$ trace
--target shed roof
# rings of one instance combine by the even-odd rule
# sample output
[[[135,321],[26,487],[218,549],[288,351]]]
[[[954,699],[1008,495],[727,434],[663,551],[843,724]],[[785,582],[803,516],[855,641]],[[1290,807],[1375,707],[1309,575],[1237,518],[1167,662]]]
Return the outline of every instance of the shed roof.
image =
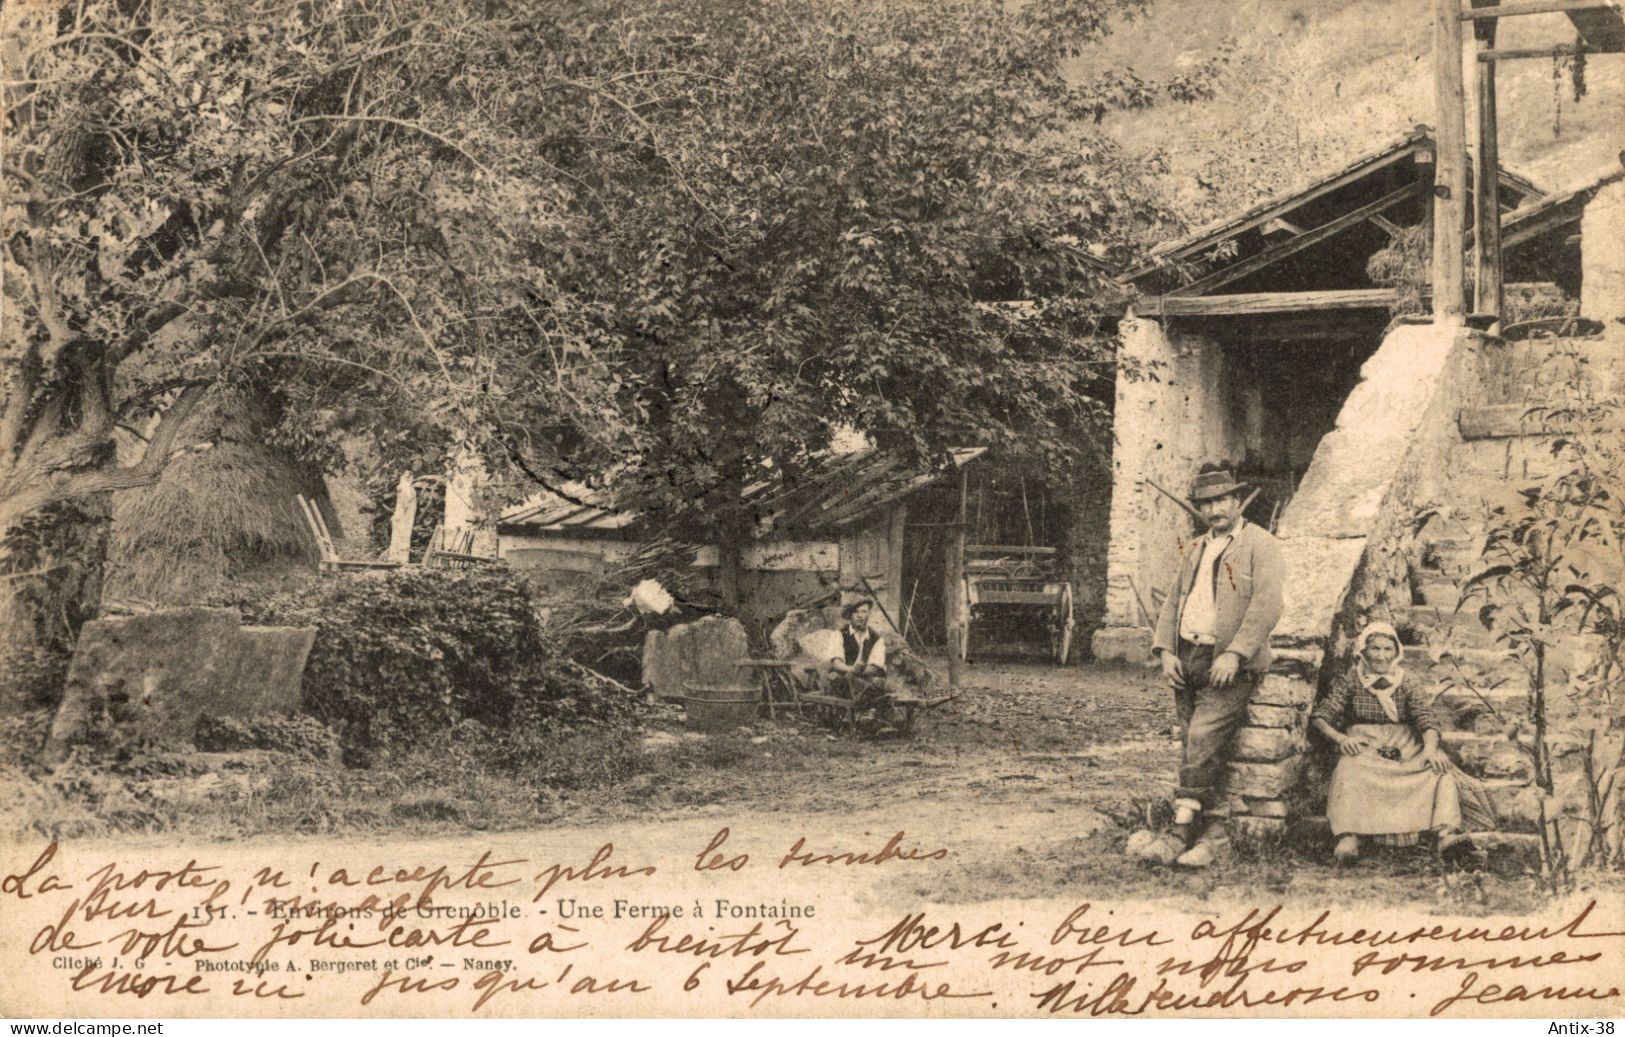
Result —
[[[869,521],[889,505],[941,479],[947,470],[921,471],[892,454],[869,448],[852,453],[822,455],[790,481],[775,473],[744,488],[743,498],[756,515],[759,533],[813,533],[839,530]],[[568,502],[550,494],[546,499],[533,499],[505,510],[498,521],[499,532],[539,536],[632,538],[642,530],[642,514]],[[955,470],[984,455],[986,447],[952,449],[951,460]]]
[[[1584,207],[1601,188],[1625,178],[1625,169],[1613,165],[1574,187],[1545,196],[1520,207],[1502,217],[1502,232],[1504,245],[1516,244],[1564,224],[1578,221],[1583,214]]]
[[[1224,242],[1237,238],[1236,262],[1226,268],[1255,272],[1275,264],[1277,252],[1281,258],[1303,255],[1303,249],[1355,229],[1387,213],[1421,211],[1425,174],[1415,167],[1432,164],[1436,144],[1430,127],[1419,124],[1406,133],[1332,171],[1317,176],[1236,213],[1208,223],[1179,238],[1153,247],[1150,261],[1121,275],[1124,282],[1160,281],[1162,290],[1188,294],[1204,294],[1200,285],[1179,287],[1167,277],[1169,263],[1196,260]],[[1533,181],[1503,167],[1499,176],[1504,206],[1509,209],[1527,204],[1544,193]],[[1273,245],[1266,236],[1272,225],[1293,229],[1298,237]],[[1293,219],[1307,224],[1302,230],[1292,226]]]

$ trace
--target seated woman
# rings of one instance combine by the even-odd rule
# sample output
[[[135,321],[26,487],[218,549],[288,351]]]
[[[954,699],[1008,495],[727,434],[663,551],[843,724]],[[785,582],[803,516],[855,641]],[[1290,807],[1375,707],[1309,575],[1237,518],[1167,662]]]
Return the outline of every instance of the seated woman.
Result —
[[[1317,705],[1311,716],[1312,727],[1340,750],[1328,795],[1327,816],[1337,841],[1334,855],[1340,864],[1357,860],[1363,835],[1385,845],[1416,846],[1423,832],[1432,833],[1440,856],[1452,856],[1473,848],[1463,829],[1486,830],[1495,826],[1495,816],[1481,785],[1458,770],[1441,749],[1439,727],[1424,692],[1408,680],[1399,661],[1402,651],[1397,632],[1387,623],[1370,623],[1355,642],[1356,661]]]

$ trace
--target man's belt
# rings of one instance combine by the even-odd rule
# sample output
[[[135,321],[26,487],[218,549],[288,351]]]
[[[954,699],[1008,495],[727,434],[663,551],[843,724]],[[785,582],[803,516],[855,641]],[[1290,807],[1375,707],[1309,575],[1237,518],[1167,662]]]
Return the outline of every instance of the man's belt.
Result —
[[[1188,636],[1181,634],[1181,640],[1193,645],[1200,647],[1212,647],[1216,646],[1216,638],[1211,635],[1204,635]]]

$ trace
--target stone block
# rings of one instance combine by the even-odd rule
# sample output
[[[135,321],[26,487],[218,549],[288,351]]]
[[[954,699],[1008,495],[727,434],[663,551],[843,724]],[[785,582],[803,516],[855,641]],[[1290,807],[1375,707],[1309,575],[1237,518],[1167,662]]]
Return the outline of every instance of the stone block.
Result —
[[[1152,634],[1143,627],[1103,627],[1094,634],[1092,641],[1092,650],[1096,662],[1112,662],[1148,665],[1155,661],[1151,651]]]
[[[61,761],[70,745],[102,730],[148,737],[160,743],[187,743],[203,714],[237,717],[294,714],[300,703],[300,680],[315,634],[314,628],[241,627],[239,614],[233,609],[181,608],[133,616],[93,620],[83,625],[46,747],[46,760]]]
[[[1299,678],[1270,673],[1265,675],[1250,702],[1262,705],[1306,707],[1313,703],[1315,696],[1315,689],[1313,685]]]
[[[660,698],[678,698],[684,696],[684,683],[725,687],[738,686],[750,679],[735,663],[750,656],[748,641],[742,625],[735,618],[712,616],[663,631],[651,631],[645,639],[642,673],[644,683]]]
[[[1287,730],[1246,727],[1237,732],[1232,742],[1231,754],[1234,759],[1245,761],[1272,762],[1283,760],[1297,753],[1301,747],[1301,741]]]
[[[1307,535],[1293,537],[1282,535],[1281,546],[1288,577],[1283,589],[1284,607],[1282,618],[1275,631],[1277,637],[1307,639],[1323,637],[1337,612],[1365,549],[1367,539],[1362,536],[1343,538]]]
[[[1278,841],[1285,837],[1288,823],[1283,819],[1242,815],[1231,818],[1231,835],[1244,840],[1257,841]]]
[[[1527,828],[1538,825],[1540,816],[1540,792],[1531,782],[1516,780],[1484,781],[1485,789],[1502,825],[1506,827]]]
[[[1298,768],[1294,759],[1275,763],[1244,762],[1230,763],[1228,773],[1226,787],[1231,794],[1249,798],[1264,799],[1279,798],[1291,788],[1297,780]]]
[[[794,657],[799,651],[798,645],[802,637],[815,631],[839,629],[842,619],[839,606],[829,606],[818,609],[796,609],[788,611],[769,635],[769,642],[775,656],[782,659]]]
[[[1278,527],[1284,537],[1310,536],[1336,538],[1363,537],[1375,526],[1379,505],[1436,390],[1455,341],[1454,327],[1402,326],[1389,331],[1376,352],[1361,366],[1361,379],[1340,408],[1336,429],[1322,439]]]
[[[1245,799],[1247,814],[1254,817],[1275,818],[1285,819],[1288,814],[1287,804],[1283,800],[1277,799]]]
[[[1269,705],[1255,702],[1249,704],[1247,711],[1247,724],[1252,728],[1268,728],[1297,729],[1306,710],[1300,707]]]
[[[1447,733],[1442,741],[1464,772],[1475,777],[1495,779],[1526,779],[1532,776],[1533,766],[1529,754],[1517,744],[1507,739]]]
[[[1272,647],[1272,661],[1269,669],[1270,673],[1296,677],[1312,683],[1318,673],[1323,657],[1323,651],[1318,648],[1306,648]]]

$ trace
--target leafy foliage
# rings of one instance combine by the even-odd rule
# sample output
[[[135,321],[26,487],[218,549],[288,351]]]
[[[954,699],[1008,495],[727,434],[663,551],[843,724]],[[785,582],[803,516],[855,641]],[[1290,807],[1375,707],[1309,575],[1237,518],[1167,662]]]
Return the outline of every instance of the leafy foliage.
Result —
[[[1625,576],[1625,430],[1618,421],[1621,400],[1600,392],[1583,339],[1558,346],[1533,389],[1561,402],[1532,407],[1526,417],[1546,427],[1568,430],[1549,437],[1555,472],[1521,486],[1511,502],[1495,507],[1482,554],[1483,567],[1464,583],[1461,607],[1476,607],[1479,621],[1522,660],[1529,673],[1531,741],[1535,783],[1541,791],[1542,883],[1550,890],[1563,893],[1573,886],[1573,867],[1625,864],[1620,838],[1625,831],[1625,743],[1611,726],[1625,700],[1625,602],[1619,589]],[[1588,737],[1581,751],[1581,774],[1563,786],[1554,761],[1559,737],[1554,721],[1560,695],[1557,661],[1560,656],[1575,660],[1568,684]],[[1560,820],[1579,820],[1579,836],[1568,837]]]
[[[845,424],[932,463],[953,443],[1034,440],[1060,455],[1103,433],[1111,350],[1095,333],[1110,279],[1166,214],[1131,162],[1093,126],[1108,111],[1200,95],[1200,70],[1152,83],[1124,69],[1080,68],[1085,50],[1144,0],[829,2],[702,3],[601,0],[449,6],[422,1],[86,2],[67,9],[7,6],[6,325],[0,364],[0,529],[57,501],[150,484],[179,449],[186,415],[224,388],[249,386],[281,417],[274,438],[308,460],[336,465],[343,439],[360,436],[387,470],[437,471],[450,456],[480,457],[495,475],[519,471],[551,485],[580,475],[621,486],[624,502],[693,521],[728,542],[747,532],[737,492],[769,463],[789,473]],[[112,448],[120,426],[147,440],[124,464]]]
[[[630,704],[586,682],[544,639],[524,581],[506,569],[446,570],[411,569],[374,576],[342,576],[320,580],[300,590],[259,601],[233,601],[248,622],[315,626],[317,633],[303,680],[304,711],[339,730],[347,762],[364,765],[378,755],[403,751],[467,719],[495,726],[551,726],[604,719],[624,712]]]
[[[1139,4],[1084,2],[1018,6],[967,0],[944,4],[775,3],[750,5],[658,4],[611,8],[611,33],[596,23],[566,23],[567,47],[599,80],[626,80],[634,94],[594,112],[591,135],[630,142],[620,151],[560,148],[552,159],[598,192],[558,278],[604,306],[600,337],[620,360],[621,395],[635,430],[633,462],[580,447],[570,461],[617,483],[622,503],[680,517],[725,541],[747,530],[737,496],[769,464],[791,476],[842,427],[858,429],[886,448],[940,463],[949,444],[1037,440],[1063,455],[1102,431],[1111,344],[1091,335],[1110,293],[1106,271],[1136,254],[1136,238],[1160,223],[1164,211],[1111,141],[1088,127],[1102,110],[1183,95],[1193,83],[1152,85],[1106,70],[1078,85],[1065,75],[1067,61]]]
[[[286,753],[298,758],[319,762],[336,759],[339,753],[338,740],[333,730],[312,716],[236,718],[205,715],[200,721],[194,735],[194,744],[204,752],[236,752],[246,750],[262,750]]]

